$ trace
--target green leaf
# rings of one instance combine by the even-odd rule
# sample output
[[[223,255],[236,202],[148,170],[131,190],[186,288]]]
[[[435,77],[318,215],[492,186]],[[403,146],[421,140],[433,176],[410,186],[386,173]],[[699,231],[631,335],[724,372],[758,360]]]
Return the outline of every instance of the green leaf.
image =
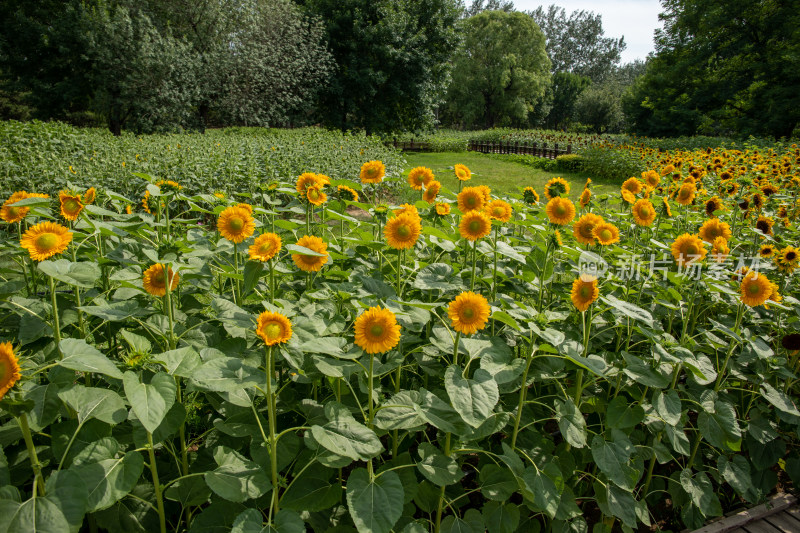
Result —
[[[70,470],[61,470],[51,474],[46,483],[45,491],[48,499],[57,505],[70,525],[73,532],[77,532],[82,525],[88,502],[88,490],[82,477]]]
[[[98,264],[93,262],[78,262],[74,263],[66,259],[60,259],[56,260],[47,260],[39,262],[37,266],[43,272],[53,278],[64,283],[82,288],[93,288],[101,275],[101,270]]]
[[[382,444],[374,432],[354,419],[347,409],[331,401],[324,409],[329,422],[322,426],[318,425],[311,426],[311,433],[318,444],[333,453],[356,460],[368,460],[380,454],[383,450]]]
[[[699,413],[698,418],[698,427],[703,437],[712,445],[722,449],[737,451],[741,448],[741,431],[738,425],[735,409],[732,404],[722,400],[717,400],[709,405],[703,404],[707,410]]]
[[[264,267],[264,264],[258,261],[247,261],[244,266],[243,275],[243,282],[242,296],[249,294],[257,284],[260,277],[267,272]]]
[[[606,411],[606,422],[609,427],[619,429],[627,429],[635,427],[644,420],[645,414],[644,409],[638,404],[632,405],[627,399],[622,396],[616,396],[608,405]]]
[[[517,331],[521,331],[521,328],[517,321],[511,316],[509,314],[502,311],[495,311],[491,313],[491,318],[498,321],[503,323],[509,326]]]
[[[346,338],[338,337],[319,337],[305,342],[296,347],[300,350],[307,353],[324,354],[336,357],[344,357],[344,348],[347,344]]]
[[[601,510],[604,504],[608,509],[611,515],[619,518],[627,526],[631,528],[635,528],[637,524],[636,509],[636,501],[631,493],[613,484],[608,484],[604,489],[599,487],[595,483],[595,493],[598,499],[598,504],[601,504]]]
[[[397,474],[392,471],[385,472],[378,477],[371,479],[366,469],[360,468],[352,471],[347,481],[346,497],[349,511],[355,525],[359,533],[389,533],[402,514],[404,496],[402,484]]]
[[[342,486],[337,480],[330,482],[332,471],[319,465],[315,465],[310,467],[292,481],[291,485],[281,496],[281,508],[291,509],[300,512],[304,511],[315,512],[330,508],[340,502]]]
[[[297,512],[286,509],[280,509],[274,518],[272,525],[269,525],[264,528],[261,533],[306,533],[306,527],[301,517]]]
[[[468,433],[470,431],[469,427],[462,418],[450,405],[442,400],[437,396],[423,388],[419,388],[420,400],[419,405],[415,406],[419,415],[432,425],[443,431],[460,435]]]
[[[394,395],[383,404],[377,412],[374,421],[377,427],[384,430],[409,429],[425,425],[426,421],[417,411],[415,407],[420,401],[420,394],[416,391],[406,391],[404,390]]]
[[[260,497],[272,488],[269,478],[259,465],[252,461],[246,459],[236,451],[225,446],[219,446],[214,449],[213,455],[218,467],[212,471],[205,472],[204,478],[209,487],[220,497],[233,502],[243,502],[247,500]]]
[[[146,310],[141,309],[137,301],[133,300],[116,301],[111,303],[96,298],[93,306],[82,306],[78,308],[85,313],[102,319],[108,321],[115,322],[124,321],[132,317],[146,315]]]
[[[327,254],[320,253],[305,247],[294,244],[287,244],[286,249],[293,254],[308,256],[322,257],[326,257]]]
[[[487,499],[502,502],[507,501],[511,496],[517,490],[518,486],[514,476],[509,470],[497,465],[491,463],[486,465],[481,469],[479,477],[481,484],[481,492]]]
[[[138,452],[132,451],[119,458],[108,459],[93,463],[73,466],[69,470],[80,476],[84,481],[88,490],[87,512],[94,512],[109,507],[130,492],[139,480],[142,474],[144,466],[144,460],[142,454]]]
[[[800,416],[800,412],[797,408],[793,400],[786,394],[777,390],[768,383],[764,382],[761,385],[760,391],[762,395],[768,402],[781,411],[794,416]]]
[[[622,488],[632,491],[642,473],[629,465],[630,456],[635,451],[633,446],[623,434],[613,441],[607,441],[599,434],[593,437],[591,447],[592,456],[600,469],[610,480]]]
[[[520,517],[520,512],[518,507],[510,503],[503,504],[496,501],[490,501],[485,504],[482,510],[483,517],[488,533],[513,533],[516,529],[519,523]]]
[[[125,392],[134,412],[139,420],[148,432],[153,433],[161,423],[174,402],[177,388],[174,378],[168,374],[160,372],[152,376],[149,384],[140,383],[138,375],[133,372],[129,371],[124,374],[123,383]]]
[[[443,263],[432,263],[420,269],[412,285],[415,288],[425,290],[440,290],[444,291],[453,290],[458,290],[464,286],[459,277],[454,274],[454,270],[450,265]]]
[[[457,462],[451,457],[445,455],[431,444],[424,442],[419,445],[418,450],[421,460],[416,464],[417,468],[423,476],[436,486],[444,486],[456,483],[463,477],[464,473],[460,468]]]
[[[667,387],[669,383],[669,376],[662,373],[652,367],[641,359],[623,350],[622,354],[626,364],[624,371],[626,375],[645,386],[662,389]]]
[[[178,481],[169,486],[164,495],[168,499],[173,501],[180,502],[183,507],[194,506],[199,506],[206,503],[212,492],[202,477],[198,476],[192,476]]]
[[[522,478],[524,483],[525,491],[525,496],[532,500],[535,508],[547,514],[550,518],[554,518],[558,509],[560,501],[560,493],[554,481],[544,473],[534,467],[527,467]]]
[[[33,498],[17,506],[10,518],[7,531],[12,532],[39,533],[63,533],[70,530],[70,524],[56,503],[47,498]]]
[[[58,344],[64,357],[58,361],[59,365],[73,370],[96,373],[107,375],[117,379],[122,379],[122,373],[113,362],[98,350],[81,339],[64,339]]]
[[[753,485],[750,472],[750,464],[746,458],[737,454],[730,460],[723,455],[718,456],[717,466],[720,473],[723,477],[739,494],[743,496],[752,489]]]
[[[184,347],[158,354],[153,355],[153,360],[162,363],[169,374],[176,376],[187,378],[192,377],[195,371],[202,363],[201,359],[197,352],[192,348],[188,347]]]
[[[676,390],[670,389],[665,391],[657,391],[653,403],[656,412],[664,421],[668,425],[677,425],[680,421],[682,409],[680,397]]]
[[[221,357],[208,361],[193,371],[191,377],[192,381],[199,387],[206,390],[218,392],[230,392],[245,388],[249,388],[261,383],[263,376],[263,371],[259,371],[258,368],[248,365],[238,358],[228,357]]]
[[[75,385],[69,389],[59,391],[58,396],[68,405],[77,412],[79,423],[83,423],[91,417],[113,425],[123,422],[127,416],[127,410],[121,397],[112,390]]]
[[[473,427],[478,427],[490,416],[499,399],[499,390],[497,384],[488,371],[481,369],[476,370],[472,379],[465,379],[462,375],[462,370],[459,366],[450,365],[445,372],[445,386],[452,404],[455,409],[467,423]]]
[[[587,445],[586,436],[586,424],[582,414],[577,408],[571,399],[567,399],[566,401],[556,400],[555,405],[559,429],[567,442],[577,448],[582,448]]]
[[[653,319],[651,314],[645,310],[637,306],[626,301],[621,300],[612,295],[608,295],[600,298],[606,303],[624,315],[634,320],[642,322],[651,327],[653,326]]]
[[[692,501],[707,518],[718,516],[722,515],[722,507],[711,482],[704,472],[697,472],[693,477],[691,469],[686,469],[681,472],[680,477],[681,486],[689,495]]]

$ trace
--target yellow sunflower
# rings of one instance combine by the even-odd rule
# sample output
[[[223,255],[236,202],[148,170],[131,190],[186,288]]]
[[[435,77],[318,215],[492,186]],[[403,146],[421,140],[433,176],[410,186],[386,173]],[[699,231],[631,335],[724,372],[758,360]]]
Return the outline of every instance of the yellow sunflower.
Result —
[[[683,266],[689,263],[696,263],[701,261],[707,256],[707,251],[700,236],[684,233],[677,238],[671,245],[671,252],[676,262],[679,266]]]
[[[599,298],[599,291],[597,279],[593,276],[585,274],[581,274],[578,278],[574,280],[571,293],[571,301],[578,311],[585,312],[593,302]]]
[[[468,167],[462,164],[456,164],[454,167],[455,174],[459,181],[466,181],[471,179],[471,172]]]
[[[83,203],[86,205],[92,204],[95,201],[96,197],[96,190],[94,187],[90,187],[84,194],[83,199]]]
[[[714,261],[718,263],[722,263],[728,256],[730,252],[730,249],[728,245],[728,241],[723,237],[717,237],[712,243],[712,247],[711,254]]]
[[[643,184],[638,178],[634,177],[630,177],[622,184],[621,189],[630,191],[631,194],[636,195],[640,193],[643,188]]]
[[[742,279],[739,291],[743,303],[751,307],[762,305],[765,303],[772,293],[772,288],[768,279],[762,274],[755,272],[748,272]]]
[[[713,218],[705,221],[699,231],[700,238],[705,241],[711,243],[718,237],[722,237],[726,240],[731,239],[732,233],[729,224],[721,221],[717,218]]]
[[[593,230],[595,226],[603,222],[603,218],[593,213],[587,213],[580,217],[573,226],[573,234],[578,242],[582,244],[592,244],[595,242],[595,238],[593,234]]]
[[[451,210],[450,204],[441,202],[437,203],[436,202],[435,208],[437,215],[441,216],[445,216],[450,214]]]
[[[393,210],[394,215],[399,216],[399,215],[408,214],[412,215],[416,218],[421,220],[418,209],[414,205],[410,204],[401,204],[398,209]]]
[[[779,251],[775,258],[776,265],[780,271],[791,274],[797,267],[800,260],[800,250],[792,246],[787,246]]]
[[[347,186],[343,185],[338,185],[337,189],[340,198],[344,200],[348,200],[356,202],[358,201],[359,197],[358,193],[353,189]]]
[[[544,191],[546,198],[550,200],[556,197],[567,196],[570,191],[570,185],[567,181],[560,177],[556,177],[549,180],[545,186]]]
[[[375,306],[368,309],[356,318],[354,325],[355,333],[355,344],[369,354],[382,353],[391,350],[399,343],[401,326],[397,322],[394,313],[387,309]]]
[[[251,214],[247,209],[237,206],[231,206],[222,211],[218,218],[217,227],[222,236],[232,242],[239,243],[250,237],[255,232],[255,223]]]
[[[297,179],[296,184],[296,189],[301,195],[305,196],[308,187],[310,186],[319,185],[319,179],[317,174],[309,172],[301,174]]]
[[[705,211],[708,217],[714,217],[716,211],[724,210],[724,205],[719,197],[715,196],[705,202]]]
[[[589,188],[585,188],[582,192],[579,198],[579,203],[582,208],[585,208],[589,203],[591,199],[591,192]]]
[[[318,174],[316,175],[317,181],[320,187],[324,187],[328,185],[330,185],[331,181],[329,177],[329,176],[322,174]]]
[[[157,263],[148,268],[143,274],[143,286],[147,292],[154,296],[161,297],[166,296],[166,278],[164,274],[163,264]],[[177,273],[174,273],[170,266],[168,268],[168,274],[170,282],[170,291],[174,291],[178,284],[180,277]]]
[[[656,212],[654,207],[650,200],[644,199],[640,199],[633,205],[632,212],[635,223],[640,226],[650,226],[654,221],[656,216]]]
[[[370,183],[375,184],[381,182],[385,174],[385,165],[380,161],[370,161],[363,164],[361,168],[359,177],[362,183]]]
[[[429,204],[433,204],[441,189],[441,183],[435,180],[427,184],[424,191],[423,196],[423,200],[429,203]]]
[[[306,190],[306,199],[312,204],[316,206],[320,206],[327,201],[327,196],[322,190],[321,185],[309,185]]]
[[[411,170],[408,175],[408,182],[412,189],[417,191],[422,190],[423,186],[427,188],[430,183],[435,179],[434,174],[430,168],[419,166],[421,167],[416,167]]]
[[[649,170],[642,173],[642,179],[647,187],[650,189],[653,189],[659,185],[660,181],[660,176],[655,170]]]
[[[411,213],[404,213],[390,219],[386,224],[384,228],[384,234],[390,247],[397,250],[413,248],[421,233],[421,226],[420,219]]]
[[[629,204],[632,204],[636,202],[636,197],[630,190],[626,189],[622,189],[621,192],[621,196],[624,201]]]
[[[491,232],[491,221],[487,215],[480,211],[468,211],[461,219],[459,226],[460,235],[464,238],[473,241],[486,236]]]
[[[661,169],[661,174],[659,175],[664,176],[671,173],[675,171],[675,169],[674,165],[670,164],[668,164],[668,165]]]
[[[485,212],[492,219],[507,223],[510,219],[512,214],[512,208],[510,204],[502,200],[497,199],[490,202],[486,207]]]
[[[771,217],[759,216],[757,220],[755,225],[756,229],[764,235],[773,235],[773,228],[775,221]]]
[[[523,200],[528,204],[539,204],[540,198],[538,194],[533,187],[525,187],[523,191]]]
[[[77,219],[84,206],[84,205],[80,196],[71,193],[67,191],[61,191],[59,194],[60,207],[61,215],[67,220],[73,221]]]
[[[21,370],[11,342],[2,342],[0,345],[0,401],[21,377]]]
[[[484,185],[479,185],[475,187],[482,193],[484,198],[484,202],[487,203],[491,201],[491,190],[488,186]]]
[[[569,223],[574,219],[576,212],[575,206],[569,199],[556,196],[550,199],[546,206],[546,213],[551,223],[559,225],[564,225]]]
[[[488,321],[490,313],[490,308],[488,302],[485,297],[470,291],[459,294],[448,306],[448,315],[452,322],[453,329],[463,334],[473,334],[485,327]]]
[[[67,247],[72,239],[73,235],[66,227],[56,223],[46,221],[35,225],[28,229],[23,235],[20,241],[20,245],[28,251],[32,260],[41,261],[63,252]]]
[[[318,253],[323,254],[323,256],[317,256],[297,254],[292,254],[292,259],[298,268],[307,272],[315,272],[320,271],[322,266],[328,262],[327,244],[319,237],[306,235],[300,238],[296,244]]]
[[[257,322],[256,333],[264,341],[267,346],[272,346],[278,344],[287,342],[292,336],[292,330],[291,323],[287,317],[277,312],[264,311],[258,315]]]
[[[662,200],[662,213],[664,216],[671,217],[672,215],[671,207],[667,198],[668,197],[663,197]]]
[[[691,204],[694,200],[697,191],[696,186],[692,183],[684,183],[677,191],[675,195],[675,201],[681,205],[687,206]]]
[[[617,242],[619,242],[619,229],[611,223],[605,222],[601,222],[593,227],[592,234],[600,245],[607,246]]]
[[[466,187],[457,195],[457,200],[458,206],[462,213],[466,213],[473,210],[483,210],[485,203],[485,197],[481,190],[476,187]]]
[[[770,244],[765,244],[760,247],[759,254],[760,258],[770,258],[774,256],[775,252],[775,247]]]
[[[280,251],[282,243],[280,236],[274,233],[265,233],[256,238],[254,242],[249,248],[249,258],[253,260],[265,262],[271,259]]]
[[[15,192],[5,201],[0,209],[0,219],[8,223],[15,223],[24,219],[30,211],[30,208],[25,206],[16,207],[12,204],[29,197],[28,193],[24,191]]]

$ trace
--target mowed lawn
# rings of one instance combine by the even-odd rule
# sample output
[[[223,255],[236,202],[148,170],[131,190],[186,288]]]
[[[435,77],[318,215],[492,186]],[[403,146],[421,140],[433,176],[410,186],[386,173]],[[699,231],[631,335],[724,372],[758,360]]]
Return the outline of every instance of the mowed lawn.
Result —
[[[551,178],[560,176],[571,184],[570,198],[576,202],[589,175],[582,173],[555,173],[514,162],[504,160],[500,157],[473,152],[433,153],[406,152],[404,156],[407,162],[404,171],[404,178],[413,167],[422,166],[430,168],[444,187],[454,192],[458,192],[458,183],[453,170],[455,164],[464,164],[470,169],[473,178],[464,185],[486,185],[499,194],[519,194],[524,187],[533,186],[543,199],[543,187]],[[619,185],[605,185],[594,180],[591,186],[593,194],[606,194],[619,191]]]

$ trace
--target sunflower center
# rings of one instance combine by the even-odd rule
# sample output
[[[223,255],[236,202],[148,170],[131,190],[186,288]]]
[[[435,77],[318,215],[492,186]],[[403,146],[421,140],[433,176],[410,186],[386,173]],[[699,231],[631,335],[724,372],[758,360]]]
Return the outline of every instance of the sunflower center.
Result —
[[[239,217],[235,217],[230,219],[228,225],[230,230],[236,232],[241,231],[244,227],[245,224],[243,219]]]
[[[760,293],[761,289],[759,285],[754,283],[755,284],[749,284],[747,288],[747,291],[752,295],[756,295]]]
[[[607,229],[604,229],[599,233],[602,240],[606,241],[611,239],[613,235],[612,234],[611,230]]]
[[[19,214],[20,208],[18,207],[13,207],[13,206],[8,208],[8,213],[9,211],[10,218],[16,218]]]
[[[477,198],[473,196],[469,196],[471,197],[467,197],[465,202],[467,206],[474,207],[477,203]]]
[[[686,255],[690,256],[697,255],[697,247],[693,244],[689,244],[686,248]]]
[[[162,269],[153,274],[152,279],[155,284],[160,285],[165,285],[165,275],[163,269]]]
[[[308,195],[309,199],[314,200],[318,200],[320,195],[318,191],[317,190],[313,188],[309,190]]]
[[[43,233],[37,237],[36,242],[37,248],[44,250],[50,250],[56,247],[59,241],[59,237],[53,233]]]
[[[470,232],[475,233],[479,232],[481,229],[481,222],[478,220],[472,220],[468,225]]]
[[[590,297],[590,287],[587,285],[582,285],[579,290],[579,294],[581,298],[586,299]]]
[[[65,211],[69,212],[73,212],[79,210],[79,206],[78,202],[74,199],[67,199],[64,203],[64,207]]]
[[[405,224],[402,224],[397,227],[397,234],[402,238],[407,238],[410,236],[411,232],[409,226]]]
[[[466,307],[468,308],[463,309],[462,313],[461,313],[463,317],[467,319],[471,319],[473,318],[475,314],[475,310],[470,307]]]
[[[786,254],[785,259],[789,261],[793,261],[797,258],[797,254],[795,252],[791,251]]]
[[[639,213],[641,218],[647,218],[650,216],[650,212],[648,208],[646,207],[641,207]]]
[[[567,210],[565,206],[559,204],[559,205],[555,206],[554,211],[557,216],[561,217],[566,215]]]
[[[264,331],[265,335],[268,339],[273,339],[278,338],[281,334],[281,328],[279,324],[273,322],[268,324],[264,327]]]
[[[493,213],[495,217],[499,217],[503,216],[504,212],[503,208],[499,207],[495,207],[493,210]]]
[[[272,242],[270,241],[266,241],[268,242],[263,243],[260,248],[259,251],[262,253],[266,253],[270,252],[273,246]]]
[[[593,228],[591,225],[587,224],[585,225],[584,225],[580,228],[580,232],[583,237],[591,238],[592,236],[592,232]]]
[[[374,324],[370,326],[369,331],[371,336],[376,337],[381,337],[384,331],[384,327],[380,324]]]

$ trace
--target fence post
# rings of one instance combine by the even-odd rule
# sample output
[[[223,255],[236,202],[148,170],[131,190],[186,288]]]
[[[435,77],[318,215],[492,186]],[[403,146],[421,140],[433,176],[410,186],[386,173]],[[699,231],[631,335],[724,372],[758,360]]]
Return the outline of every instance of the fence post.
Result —
[[[559,157],[557,156],[561,154],[557,153],[559,152],[559,147],[558,143],[555,143],[554,148],[554,157]]]
[[[567,146],[567,154],[571,154],[572,152],[572,146],[573,145],[569,144]]]

